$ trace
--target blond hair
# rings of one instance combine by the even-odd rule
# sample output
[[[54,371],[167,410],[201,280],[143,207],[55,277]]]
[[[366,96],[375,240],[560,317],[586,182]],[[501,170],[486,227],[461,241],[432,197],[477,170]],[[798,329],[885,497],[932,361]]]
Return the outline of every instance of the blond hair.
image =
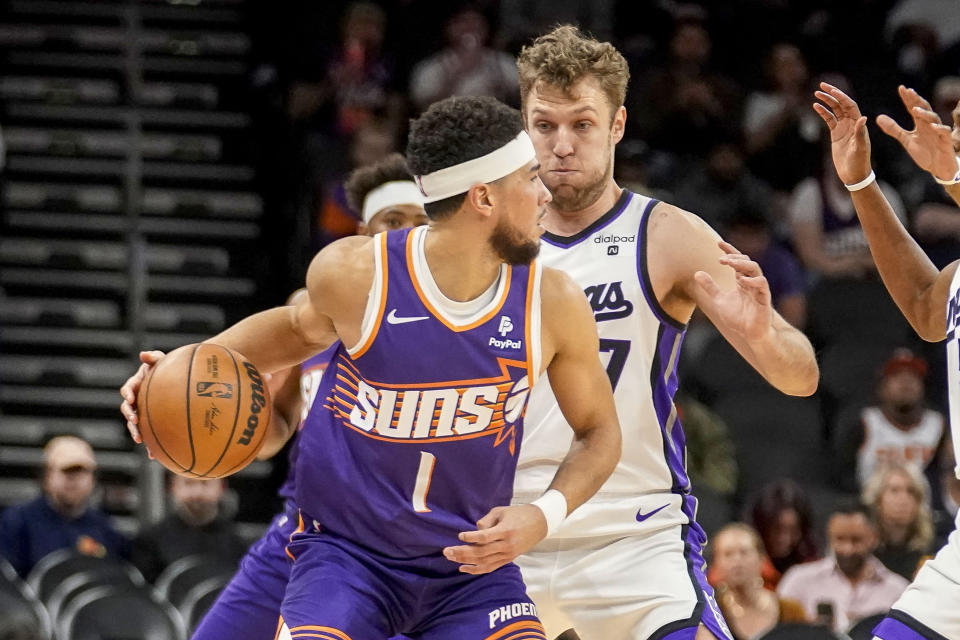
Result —
[[[880,519],[879,507],[881,499],[891,477],[895,474],[900,474],[909,479],[909,490],[918,503],[917,515],[910,527],[907,542],[907,548],[913,551],[927,551],[934,538],[934,529],[930,504],[930,490],[927,481],[915,467],[891,462],[881,467],[872,474],[863,488],[862,497],[863,503],[871,509],[879,535],[883,538],[883,529]]]
[[[620,52],[610,43],[600,42],[581,33],[574,25],[562,25],[539,37],[531,44],[522,49],[517,62],[522,105],[526,104],[527,98],[532,90],[543,85],[556,87],[568,93],[578,81],[588,76],[596,79],[610,104],[613,112],[624,104],[630,75],[628,64]]]

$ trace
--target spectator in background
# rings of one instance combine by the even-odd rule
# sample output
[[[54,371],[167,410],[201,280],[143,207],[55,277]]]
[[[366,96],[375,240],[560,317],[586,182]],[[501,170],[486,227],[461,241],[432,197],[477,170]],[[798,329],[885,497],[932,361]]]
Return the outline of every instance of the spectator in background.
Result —
[[[483,13],[477,9],[467,6],[454,13],[447,22],[445,29],[447,44],[443,50],[417,64],[412,71],[410,85],[410,98],[418,111],[423,111],[432,103],[451,96],[492,96],[501,101],[515,106],[519,104],[519,89],[516,62],[511,55],[488,47],[489,25]]]
[[[930,180],[927,172],[922,172],[918,177],[922,189],[921,201],[913,216],[913,229],[921,245],[937,267],[942,268],[954,260],[960,253],[960,210],[940,185]],[[960,118],[960,76],[948,76],[939,79],[935,84],[930,104],[944,123],[954,122],[954,111]]]
[[[826,618],[831,617],[833,631],[844,631],[862,618],[884,612],[897,600],[908,584],[907,580],[887,569],[873,553],[877,545],[876,531],[867,508],[856,502],[838,506],[829,517],[827,531],[830,553],[823,559],[794,566],[784,574],[777,588],[779,596],[800,602],[808,619],[826,622]]]
[[[44,464],[41,496],[25,504],[7,508],[0,519],[0,554],[8,560],[21,576],[26,576],[38,561],[51,552],[61,549],[73,549],[80,553],[99,557],[110,556],[126,557],[128,542],[111,525],[106,514],[92,506],[91,498],[95,485],[96,460],[92,449],[86,441],[74,436],[59,436],[51,440],[42,451]]]
[[[957,466],[952,438],[949,433],[942,444],[934,476],[936,495],[933,512],[936,540],[933,548],[941,548],[946,542],[949,535],[956,527],[956,520],[957,514],[960,509],[960,478],[957,474]]]
[[[499,5],[500,28],[497,34],[497,40],[506,50],[516,52],[535,38],[549,31],[559,24],[573,24],[600,41],[609,41],[612,35],[615,7],[618,3],[614,0],[592,0],[588,3],[581,0],[500,0]]]
[[[752,92],[746,100],[743,122],[747,151],[753,171],[778,191],[788,193],[803,179],[811,175],[819,168],[821,151],[820,147],[821,127],[818,117],[809,107],[811,89],[810,74],[805,58],[799,48],[793,44],[781,42],[773,46],[768,53],[765,65],[766,89]]]
[[[794,565],[811,561],[820,557],[813,530],[813,510],[808,496],[796,482],[786,479],[772,481],[761,489],[748,509],[746,520],[759,533],[772,565],[772,572],[764,578],[771,585],[775,586],[783,574]]]
[[[399,128],[402,110],[402,97],[396,90],[392,57],[383,51],[386,28],[386,15],[383,9],[374,2],[357,1],[348,5],[342,18],[341,39],[323,73],[319,83],[297,82],[292,86],[288,100],[288,111],[292,120],[299,121],[315,117],[321,120],[319,126],[335,137],[348,138],[362,125],[373,117],[386,118],[394,127]]]
[[[877,403],[862,410],[853,423],[839,425],[835,438],[836,463],[841,489],[858,492],[865,490],[867,481],[884,464],[907,464],[922,474],[933,460],[945,431],[946,420],[943,414],[925,407],[927,363],[907,349],[896,349],[884,364],[877,390]]]
[[[793,244],[805,268],[817,277],[836,279],[863,278],[875,273],[876,269],[848,191],[833,170],[829,155],[823,155],[826,162],[816,176],[807,178],[798,184],[791,195],[789,207],[789,217],[792,228]],[[903,204],[896,190],[885,182],[879,180],[880,188],[901,220],[906,220]],[[824,153],[829,154],[829,147],[824,147]]]
[[[741,251],[758,263],[770,286],[772,303],[777,311],[791,324],[800,329],[805,328],[807,316],[806,289],[804,274],[795,256],[786,249],[774,242],[768,219],[759,212],[744,209],[727,220],[724,237]]]
[[[628,127],[654,147],[671,152],[688,159],[704,153],[718,140],[730,138],[738,133],[740,93],[734,81],[712,69],[711,54],[713,43],[703,18],[692,14],[677,19],[669,44],[668,59],[665,64],[640,78],[627,98]]]
[[[133,542],[131,560],[149,582],[153,583],[165,568],[180,558],[200,554],[210,555],[231,563],[239,561],[247,547],[234,530],[234,525],[225,514],[221,503],[226,487],[226,481],[221,479],[214,480],[196,479],[170,474],[169,491],[173,509],[164,519],[141,532]]]
[[[863,491],[863,501],[871,509],[877,530],[878,544],[875,554],[887,568],[911,581],[922,560],[933,552],[934,527],[931,512],[929,486],[916,467],[902,464],[890,464],[877,469],[868,481]]]
[[[360,212],[353,210],[348,202],[343,180],[349,175],[349,171],[344,173],[336,172],[320,189],[314,215],[313,236],[314,253],[335,240],[355,234],[360,217]],[[374,164],[396,150],[396,139],[391,128],[384,121],[374,120],[363,124],[355,133],[349,146],[348,155],[350,170]]]
[[[677,206],[689,210],[695,210],[710,226],[719,231],[725,228],[732,218],[739,213],[747,212],[759,215],[773,215],[773,195],[769,186],[752,175],[746,168],[741,148],[735,139],[716,141],[704,159],[694,163],[690,172],[676,185],[675,196]]]
[[[712,537],[711,583],[716,587],[716,600],[736,640],[747,640],[759,637],[780,623],[807,622],[803,607],[798,602],[778,597],[776,593],[765,588],[762,570],[766,558],[760,537],[754,529],[744,523],[733,523],[725,526]]]

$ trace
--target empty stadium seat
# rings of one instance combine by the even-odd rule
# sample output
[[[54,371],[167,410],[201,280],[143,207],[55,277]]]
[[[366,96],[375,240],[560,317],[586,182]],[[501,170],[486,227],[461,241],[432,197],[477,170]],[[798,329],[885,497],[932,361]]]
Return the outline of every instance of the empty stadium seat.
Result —
[[[62,549],[48,554],[37,563],[27,577],[27,583],[33,590],[41,602],[49,602],[51,596],[58,586],[69,577],[83,573],[109,577],[117,581],[128,582],[135,585],[144,585],[143,576],[131,565],[121,560],[110,558],[101,558],[80,554],[71,549]]]
[[[159,593],[180,610],[186,602],[191,591],[198,585],[213,578],[229,578],[236,570],[236,564],[227,562],[217,557],[202,554],[190,556],[177,560],[166,568],[157,579],[155,584]]]
[[[184,598],[179,610],[191,633],[196,629],[203,617],[229,582],[232,576],[226,574],[206,579],[192,587]]]
[[[186,628],[180,615],[173,607],[151,595],[149,591],[134,588],[113,586],[102,586],[84,592],[73,598],[64,610],[56,626],[58,640],[102,640],[106,638],[121,640],[186,640]]]

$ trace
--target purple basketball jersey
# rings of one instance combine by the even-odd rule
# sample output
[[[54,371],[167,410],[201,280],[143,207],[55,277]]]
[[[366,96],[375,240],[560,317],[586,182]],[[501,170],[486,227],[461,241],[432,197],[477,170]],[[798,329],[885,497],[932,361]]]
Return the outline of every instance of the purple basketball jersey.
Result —
[[[539,267],[503,266],[495,296],[467,325],[455,325],[431,300],[417,274],[417,239],[424,228],[375,236],[380,288],[370,292],[375,305],[372,328],[365,326],[367,338],[350,353],[340,344],[321,382],[315,406],[306,419],[300,441],[301,454],[297,459],[296,500],[307,523],[315,517],[324,531],[391,558],[411,558],[439,554],[443,547],[458,543],[457,533],[471,529],[492,507],[509,504],[528,391],[539,357],[539,322],[529,320],[538,303]]]
[[[308,359],[301,364],[301,373],[300,384],[302,407],[300,422],[298,426],[298,431],[293,440],[288,451],[288,474],[278,491],[278,495],[286,501],[293,500],[295,493],[295,466],[299,451],[299,432],[307,415],[311,408],[318,392],[323,373],[339,345],[338,341],[324,351]]]

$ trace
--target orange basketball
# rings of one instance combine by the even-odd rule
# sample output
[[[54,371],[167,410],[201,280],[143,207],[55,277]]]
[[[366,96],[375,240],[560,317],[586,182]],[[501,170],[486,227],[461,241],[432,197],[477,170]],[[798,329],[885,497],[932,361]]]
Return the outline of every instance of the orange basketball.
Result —
[[[183,346],[166,355],[157,365],[151,368],[140,388],[137,399],[140,434],[149,451],[163,466],[177,474],[193,478],[219,478],[235,473],[253,461],[263,444],[272,412],[269,392],[256,368],[238,352],[219,345],[203,343]]]

